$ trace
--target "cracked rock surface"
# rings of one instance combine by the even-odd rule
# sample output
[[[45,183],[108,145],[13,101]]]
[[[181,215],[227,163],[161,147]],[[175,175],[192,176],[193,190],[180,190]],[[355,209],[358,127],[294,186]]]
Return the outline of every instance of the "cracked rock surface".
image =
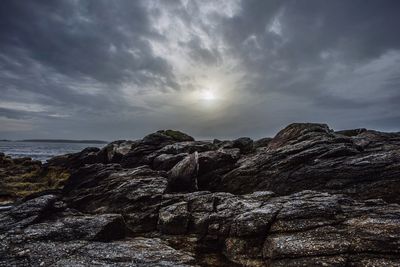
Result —
[[[0,206],[0,266],[400,266],[400,134],[379,132],[361,129],[336,132],[323,124],[291,124],[272,138],[265,138],[254,142],[249,138],[241,138],[231,141],[195,141],[192,137],[177,131],[160,131],[135,141],[116,141],[101,149],[86,149],[79,153],[56,157],[40,167],[43,174],[51,167],[68,174],[68,178],[59,190],[44,190]],[[8,165],[1,163],[2,173],[7,173]],[[24,159],[25,169],[30,163]]]

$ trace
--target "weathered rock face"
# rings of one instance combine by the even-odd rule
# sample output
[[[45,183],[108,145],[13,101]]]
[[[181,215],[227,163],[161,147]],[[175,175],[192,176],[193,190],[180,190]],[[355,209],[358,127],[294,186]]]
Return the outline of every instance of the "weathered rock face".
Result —
[[[188,135],[175,131],[159,131],[137,141],[116,141],[101,149],[87,149],[79,153],[54,158],[43,166],[26,159],[15,160],[0,154],[1,181],[8,183],[11,176],[17,180],[35,167],[35,174],[38,179],[68,172],[63,190],[49,190],[32,194],[7,205],[0,205],[0,266],[280,266],[400,266],[400,134],[379,132],[362,129],[335,132],[323,124],[291,124],[271,139],[265,138],[254,142],[249,138],[240,138],[233,141],[195,141]]]
[[[65,169],[72,170],[78,169],[78,168],[83,166],[86,164],[93,164],[99,162],[98,153],[100,149],[96,147],[88,147],[81,151],[82,152],[76,153],[68,154],[60,156],[57,156],[47,161],[46,165],[49,166],[61,167]]]
[[[160,210],[158,228],[163,234],[182,235],[199,234],[203,239],[197,246],[207,246],[209,242],[213,242],[216,250],[221,251],[232,262],[246,266],[313,266],[317,265],[326,266],[362,266],[375,263],[377,258],[381,258],[389,266],[400,264],[399,252],[400,224],[400,206],[396,204],[388,205],[381,201],[357,202],[347,197],[310,191],[303,192],[283,197],[276,197],[270,192],[259,192],[248,195],[238,196],[225,193],[214,193],[202,192],[179,195],[164,195],[163,206]]]
[[[125,155],[122,158],[120,162],[122,166],[127,167],[136,167],[145,164],[151,164],[151,160],[147,156],[156,151],[166,146],[178,142],[195,141],[192,137],[188,135],[178,131],[168,130],[163,130],[150,134],[145,137]]]
[[[389,134],[372,131],[365,131],[351,137],[331,131],[326,125],[314,124],[293,124],[284,129],[273,138],[266,148],[259,148],[255,154],[242,157],[239,161],[236,168],[223,177],[221,190],[236,193],[247,193],[256,190],[270,190],[280,194],[290,194],[301,190],[310,189],[351,194],[358,198],[366,199],[371,198],[382,198],[390,202],[400,202],[400,134]]]
[[[90,266],[94,265],[121,266],[147,266],[151,265],[164,266],[193,266],[195,261],[191,254],[175,250],[159,238],[125,238],[129,231],[126,227],[123,217],[119,214],[85,215],[69,209],[55,195],[47,195],[27,201],[7,211],[0,212],[1,226],[9,226],[0,228],[0,265],[5,266]]]
[[[120,141],[115,141],[109,144],[103,148],[98,153],[98,159],[97,163],[117,163],[121,161],[123,156],[127,154],[131,149],[137,145],[139,141],[134,141],[118,140]]]
[[[149,168],[144,166],[133,169],[124,169],[115,164],[111,165],[95,164],[82,168],[73,174],[64,188],[65,200],[69,206],[82,212],[96,214],[118,213],[123,215],[126,223],[132,232],[144,232],[154,230],[156,227],[159,204],[163,194],[167,187],[167,180],[165,172],[154,171]]]
[[[111,264],[127,266],[140,263],[161,266],[193,266],[197,265],[220,266],[296,266],[393,266],[400,265],[400,206],[396,204],[388,204],[380,200],[355,201],[346,196],[306,191],[287,196],[280,197],[269,191],[255,192],[251,194],[238,196],[228,193],[199,192],[183,194],[165,194],[156,200],[158,208],[154,213],[157,219],[155,228],[151,230],[137,227],[134,236],[124,220],[125,214],[121,215],[102,211],[95,215],[84,214],[72,209],[58,197],[53,195],[45,195],[25,202],[6,211],[0,212],[2,225],[8,225],[0,230],[2,245],[0,252],[2,263],[9,264],[58,266],[79,264],[88,265],[93,261],[101,265]],[[102,205],[114,206],[115,199],[105,198],[101,200]],[[143,221],[137,221],[136,224],[148,224]],[[130,202],[141,202],[138,198]]]

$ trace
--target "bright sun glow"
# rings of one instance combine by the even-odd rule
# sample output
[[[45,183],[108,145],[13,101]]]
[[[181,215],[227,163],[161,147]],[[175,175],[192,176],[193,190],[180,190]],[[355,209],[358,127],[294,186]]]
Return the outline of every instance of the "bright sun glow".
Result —
[[[208,89],[206,90],[204,90],[201,94],[201,98],[205,100],[212,100],[216,99],[216,95],[215,94],[212,90]]]

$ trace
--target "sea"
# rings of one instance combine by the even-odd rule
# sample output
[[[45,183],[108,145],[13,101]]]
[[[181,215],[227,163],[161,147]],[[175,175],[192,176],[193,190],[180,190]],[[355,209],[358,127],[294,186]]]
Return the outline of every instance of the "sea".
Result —
[[[68,143],[46,142],[27,142],[5,141],[0,141],[0,152],[4,153],[14,158],[25,157],[29,157],[35,160],[39,160],[44,163],[46,160],[58,155],[63,155],[63,154],[79,152],[80,151],[87,147],[97,147],[102,148],[106,144],[88,143]]]

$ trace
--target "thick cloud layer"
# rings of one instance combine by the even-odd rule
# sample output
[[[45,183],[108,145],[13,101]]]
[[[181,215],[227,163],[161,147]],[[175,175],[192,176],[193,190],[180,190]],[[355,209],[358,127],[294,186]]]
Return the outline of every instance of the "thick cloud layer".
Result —
[[[228,1],[158,1],[154,0],[138,1],[18,1],[6,0],[0,3],[0,138],[93,138],[110,140],[124,138],[136,138],[155,130],[165,128],[180,129],[200,138],[246,136],[259,137],[271,135],[290,122],[325,122],[337,129],[364,127],[390,131],[400,131],[400,37],[398,33],[400,2],[395,0],[372,1],[364,0],[344,1],[272,1],[256,0]],[[202,97],[205,91],[212,91],[212,100]]]

